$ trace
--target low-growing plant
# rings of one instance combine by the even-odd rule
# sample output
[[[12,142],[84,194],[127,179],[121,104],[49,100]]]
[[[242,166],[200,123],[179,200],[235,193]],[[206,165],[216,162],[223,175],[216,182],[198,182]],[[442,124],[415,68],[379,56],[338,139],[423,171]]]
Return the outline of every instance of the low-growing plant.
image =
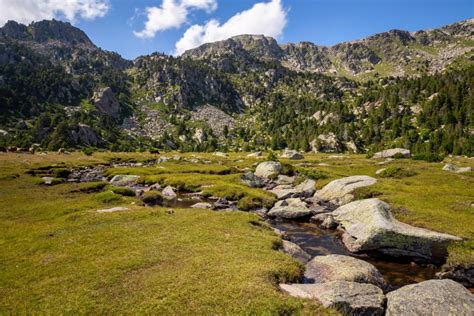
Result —
[[[393,155],[392,158],[397,159],[406,159],[407,157],[401,153],[397,153]]]
[[[282,167],[281,174],[289,176],[293,176],[295,173],[295,167],[293,165],[286,163],[282,163]]]
[[[113,187],[112,190],[113,193],[118,194],[124,196],[135,196],[135,192],[133,189],[126,187]]]
[[[436,153],[423,153],[421,154],[417,154],[412,156],[412,159],[415,160],[420,160],[430,162],[440,162],[444,160],[444,156]]]
[[[409,177],[413,176],[417,174],[415,171],[398,167],[388,167],[379,174],[379,177],[386,178],[400,178]]]
[[[308,168],[298,168],[297,171],[298,174],[310,179],[315,180],[324,179],[328,178],[328,174],[326,172],[319,170]]]
[[[94,153],[94,149],[93,149],[89,147],[86,147],[82,149],[82,151],[86,156],[90,156]]]
[[[95,198],[102,203],[116,203],[122,201],[122,196],[114,193],[115,192],[109,191],[104,191],[106,192],[102,192],[95,195]]]
[[[147,205],[152,206],[157,205],[161,205],[163,201],[163,198],[160,192],[154,191],[148,191],[150,192],[145,192],[141,197],[142,202],[146,204]]]
[[[90,193],[99,192],[103,190],[108,184],[107,182],[84,182],[86,183],[81,183],[79,184],[79,188],[73,190],[70,192],[77,192]]]
[[[270,151],[267,156],[267,160],[270,161],[278,161],[278,158],[276,154],[272,151]]]
[[[54,168],[56,169],[52,169],[52,175],[57,178],[67,178],[71,172],[69,169],[63,168]]]
[[[374,198],[383,194],[383,193],[370,187],[364,187],[354,190],[353,194],[355,199],[358,200],[373,198]]]

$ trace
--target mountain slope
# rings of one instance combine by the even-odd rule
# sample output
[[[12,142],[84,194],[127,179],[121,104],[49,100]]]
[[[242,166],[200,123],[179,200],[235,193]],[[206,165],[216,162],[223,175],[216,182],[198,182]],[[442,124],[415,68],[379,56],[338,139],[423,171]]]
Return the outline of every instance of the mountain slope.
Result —
[[[191,58],[205,60],[224,70],[222,66],[226,60],[255,58],[261,60],[273,60],[292,70],[314,72],[360,79],[389,76],[401,76],[441,71],[454,60],[459,57],[471,58],[474,47],[474,18],[437,29],[411,33],[406,31],[394,30],[374,35],[358,41],[341,43],[330,47],[320,46],[307,42],[278,45],[274,39],[263,36],[249,35],[242,35],[218,42],[205,44],[198,48],[186,51],[182,56]]]

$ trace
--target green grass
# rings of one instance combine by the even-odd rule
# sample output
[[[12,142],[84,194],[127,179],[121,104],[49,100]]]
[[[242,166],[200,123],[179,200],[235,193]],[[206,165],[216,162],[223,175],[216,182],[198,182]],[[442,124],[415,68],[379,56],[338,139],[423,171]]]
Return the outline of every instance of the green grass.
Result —
[[[303,268],[288,256],[275,250],[281,241],[257,216],[243,212],[215,212],[207,210],[175,209],[173,214],[167,214],[166,208],[141,206],[138,198],[115,194],[106,182],[84,184],[64,183],[49,187],[38,184],[39,176],[52,170],[120,161],[144,162],[156,160],[159,156],[146,153],[95,153],[91,156],[75,152],[71,155],[41,155],[0,154],[0,307],[0,314],[44,313],[49,314],[105,313],[124,314],[148,313],[153,314],[314,314],[333,313],[309,301],[291,298],[277,290],[277,282],[297,280]],[[361,155],[340,155],[310,154],[302,161],[287,161],[293,165],[305,163],[304,171],[315,176],[319,189],[333,179],[351,175],[374,175],[379,168],[403,168],[416,172],[414,176],[399,178],[378,178],[377,184],[356,194],[360,198],[377,197],[390,203],[397,218],[406,223],[463,237],[465,242],[450,245],[447,265],[472,264],[474,260],[474,220],[471,204],[474,200],[474,173],[454,174],[441,170],[443,164],[401,159],[380,167],[378,160],[368,159]],[[204,194],[235,199],[243,209],[258,205],[271,205],[276,199],[271,193],[248,187],[239,180],[245,168],[251,168],[259,159],[245,157],[248,153],[231,153],[225,159],[204,153],[178,154],[183,158],[196,157],[213,163],[168,162],[151,167],[109,169],[108,176],[122,173],[139,174],[141,182],[171,185],[189,191],[202,190]],[[127,206],[131,211],[100,214],[95,211],[114,206]],[[474,166],[471,159],[454,158],[452,162],[464,166]],[[25,172],[37,170],[36,176]],[[166,153],[170,157],[179,153]]]
[[[96,153],[92,157],[76,154],[63,156],[52,154],[45,157],[7,154],[0,154],[0,266],[0,314],[103,314],[293,314],[335,314],[312,302],[292,298],[278,291],[276,283],[296,280],[303,270],[300,264],[276,249],[282,241],[253,214],[241,212],[218,212],[189,209],[176,209],[170,216],[164,208],[130,205],[135,198],[121,197],[123,202],[110,204],[130,207],[131,211],[101,214],[94,211],[110,206],[95,198],[99,193],[79,192],[85,185],[66,183],[51,187],[37,185],[35,177],[25,174],[28,169],[55,164],[62,161],[67,165],[104,163],[111,155]],[[103,185],[91,184],[92,189],[103,189]],[[18,173],[19,177],[8,177]]]

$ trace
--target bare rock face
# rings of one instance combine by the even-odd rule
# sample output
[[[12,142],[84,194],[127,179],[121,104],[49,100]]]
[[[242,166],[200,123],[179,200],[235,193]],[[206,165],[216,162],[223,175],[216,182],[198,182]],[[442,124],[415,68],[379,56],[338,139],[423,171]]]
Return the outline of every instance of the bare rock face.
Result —
[[[339,179],[333,181],[328,184],[322,189],[315,193],[314,197],[321,199],[319,200],[328,201],[332,203],[340,205],[346,204],[353,200],[353,195],[351,194],[355,189],[372,185],[378,181],[376,179],[365,175],[359,176],[352,176]]]
[[[301,248],[301,247],[296,244],[286,240],[283,240],[283,246],[282,244],[283,251],[291,256],[296,260],[303,264],[306,264],[310,259],[311,261],[311,256]]]
[[[120,105],[114,93],[110,87],[106,87],[99,90],[95,92],[92,101],[94,105],[98,108],[98,110],[107,115],[114,118],[118,118],[120,113]]]
[[[312,259],[306,266],[305,277],[317,283],[321,283],[333,281],[345,281],[374,284],[379,287],[385,287],[386,285],[385,281],[379,271],[371,264],[365,261],[345,255],[328,255],[324,256],[318,256]]]
[[[267,161],[259,164],[256,169],[255,174],[256,176],[260,177],[267,178],[273,175],[277,175],[281,173],[282,168],[281,164],[279,162],[271,161]]]
[[[72,131],[71,132],[72,140],[77,144],[82,144],[90,146],[95,146],[103,142],[102,138],[97,134],[93,128],[88,125],[84,124],[78,124],[77,129]]]
[[[448,315],[467,316],[474,315],[474,295],[460,284],[451,280],[430,280],[406,286],[387,294],[387,309],[386,316],[405,315]]]
[[[439,233],[425,229],[414,227],[396,220],[390,212],[390,207],[387,203],[375,198],[356,201],[343,205],[331,213],[340,224],[344,230],[343,241],[347,248],[352,252],[377,251],[395,257],[410,257],[416,260],[427,261],[431,262],[440,254],[446,253],[446,247],[449,242],[454,241],[461,241],[461,238],[446,234]]]
[[[402,155],[407,158],[411,156],[411,154],[410,150],[401,148],[392,148],[394,149],[390,149],[384,150],[380,152],[375,153],[373,157],[374,159],[381,158],[390,158],[395,156],[396,155]]]
[[[354,282],[342,281],[333,281],[319,284],[280,284],[280,289],[292,296],[303,298],[315,299],[321,303],[325,308],[335,308],[345,315],[383,315],[384,311],[384,304],[386,299],[381,289],[371,284],[366,284]]]

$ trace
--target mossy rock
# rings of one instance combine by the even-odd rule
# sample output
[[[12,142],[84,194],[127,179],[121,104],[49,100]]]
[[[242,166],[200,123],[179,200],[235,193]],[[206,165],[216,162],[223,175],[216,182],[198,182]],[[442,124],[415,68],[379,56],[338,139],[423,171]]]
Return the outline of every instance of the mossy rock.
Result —
[[[113,192],[117,194],[124,196],[128,196],[132,197],[136,195],[134,190],[128,187],[116,187],[112,188],[112,192]]]
[[[161,193],[160,193],[156,191],[148,191],[150,192],[145,192],[141,197],[142,202],[150,206],[158,205],[162,205],[163,201],[163,197],[162,197]]]

